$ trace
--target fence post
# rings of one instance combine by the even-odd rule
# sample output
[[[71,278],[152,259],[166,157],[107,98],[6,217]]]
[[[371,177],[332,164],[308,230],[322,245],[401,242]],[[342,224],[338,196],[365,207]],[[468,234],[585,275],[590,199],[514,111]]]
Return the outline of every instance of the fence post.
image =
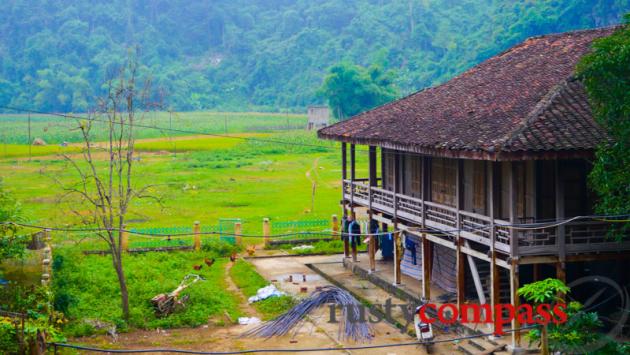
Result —
[[[235,241],[236,245],[241,245],[242,243],[242,236],[241,238],[242,230],[242,226],[241,222],[236,222],[234,225],[234,231]]]
[[[126,225],[122,225],[122,230],[118,231],[120,232],[121,240],[121,250],[125,252],[127,252],[129,251],[128,244],[128,233],[126,230]]]
[[[264,245],[267,246],[269,242],[270,230],[271,227],[270,224],[269,218],[263,218],[263,229]]]
[[[200,226],[200,221],[195,221],[194,224],[193,229],[194,237],[193,242],[194,250],[198,252],[201,248]]]

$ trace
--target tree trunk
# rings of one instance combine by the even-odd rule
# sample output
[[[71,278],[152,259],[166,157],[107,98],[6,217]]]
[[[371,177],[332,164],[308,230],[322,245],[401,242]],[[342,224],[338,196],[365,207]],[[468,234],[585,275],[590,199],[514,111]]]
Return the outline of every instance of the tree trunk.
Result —
[[[129,319],[129,307],[128,292],[122,262],[122,255],[115,252],[117,251],[113,251],[112,255],[115,255],[113,259],[115,269],[117,274],[120,287],[121,297],[121,303],[123,319],[127,322]]]

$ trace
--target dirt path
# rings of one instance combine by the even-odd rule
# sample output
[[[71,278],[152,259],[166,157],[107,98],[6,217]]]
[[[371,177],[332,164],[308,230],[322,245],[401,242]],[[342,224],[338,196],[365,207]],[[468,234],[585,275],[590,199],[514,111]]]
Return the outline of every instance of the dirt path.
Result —
[[[228,286],[227,290],[236,295],[240,302],[240,308],[247,317],[256,317],[260,318],[260,315],[256,309],[248,302],[246,297],[234,282],[230,274],[230,271],[234,264],[233,262],[227,262],[225,268],[225,274],[224,278]]]

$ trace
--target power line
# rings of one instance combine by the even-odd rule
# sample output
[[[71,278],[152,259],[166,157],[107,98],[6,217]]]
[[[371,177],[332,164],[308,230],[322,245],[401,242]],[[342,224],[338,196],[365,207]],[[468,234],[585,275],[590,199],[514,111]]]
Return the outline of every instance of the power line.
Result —
[[[454,338],[422,342],[418,341],[386,344],[366,345],[338,347],[310,348],[286,349],[253,349],[232,351],[214,352],[210,352],[176,349],[105,349],[62,343],[50,343],[56,349],[56,347],[73,348],[73,349],[108,353],[154,353],[158,352],[209,355],[232,355],[258,353],[268,353],[277,352],[288,353],[311,352],[337,351],[352,350],[359,350],[383,348],[431,345],[443,343],[448,343],[496,335],[493,333],[481,333],[472,335]],[[537,325],[532,325],[514,329],[507,329],[503,332],[508,333],[540,327]]]
[[[202,131],[180,129],[176,128],[172,128],[170,118],[169,120],[169,127],[162,127],[133,123],[133,124],[126,122],[118,123],[126,126],[164,131],[196,135],[201,135],[226,138],[265,143],[269,143],[285,145],[306,147],[324,149],[332,152],[338,149],[329,145],[314,144],[293,142],[271,139],[264,139],[252,137],[245,137],[232,135],[213,133]],[[105,123],[109,123],[109,121],[95,118],[91,118],[66,114],[40,111],[17,107],[9,106],[0,106],[1,109],[45,115],[60,117],[70,119],[77,119]],[[422,154],[402,151],[387,151],[380,153],[386,155],[422,156]],[[357,152],[369,154],[369,149],[354,149]]]
[[[368,237],[386,235],[405,232],[405,230],[397,230],[385,232],[373,233],[363,233],[359,234],[344,232],[337,232],[329,230],[319,231],[293,232],[266,236],[253,234],[237,234],[228,232],[218,231],[174,233],[153,233],[137,231],[132,229],[106,228],[64,228],[9,221],[10,222],[0,222],[0,225],[13,225],[28,228],[64,232],[87,233],[110,232],[125,232],[131,234],[142,236],[159,237],[181,237],[197,235],[218,235],[237,236],[252,238],[279,238],[297,235],[316,235],[329,234],[332,236],[342,236],[351,235]],[[626,223],[627,219],[613,219],[616,218],[625,218],[630,217],[629,213],[624,215],[601,215],[579,216],[569,218],[561,220],[556,220],[552,223],[543,222],[539,223],[517,224],[495,224],[495,227],[502,227],[510,229],[521,230],[542,229],[555,227],[575,221],[585,219],[600,220],[605,217],[608,223]],[[454,233],[464,231],[470,232],[471,228],[464,228],[448,230],[442,230],[435,228],[418,228],[409,228],[410,232],[420,233],[424,232],[443,233]],[[488,226],[479,228],[472,231],[484,230],[490,227]]]
[[[269,143],[296,146],[319,148],[330,150],[334,149],[334,147],[322,145],[305,143],[283,141],[281,140],[255,138],[212,133],[201,131],[190,130],[174,128],[153,126],[135,123],[123,122],[114,122],[117,124],[137,128],[153,129],[163,131],[168,131],[196,135],[201,135],[235,139],[247,141],[256,141],[264,143]],[[77,116],[59,113],[53,113],[7,106],[0,106],[0,109],[7,109],[16,111],[47,115],[72,119],[84,120],[103,123],[110,123],[110,121],[102,119]]]

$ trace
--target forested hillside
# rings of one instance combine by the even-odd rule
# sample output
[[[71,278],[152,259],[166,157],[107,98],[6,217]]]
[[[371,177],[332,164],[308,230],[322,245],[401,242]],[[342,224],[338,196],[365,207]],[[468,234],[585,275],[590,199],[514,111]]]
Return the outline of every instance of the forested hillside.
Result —
[[[138,46],[143,72],[167,93],[167,104],[178,110],[214,109],[227,110],[275,110],[287,108],[299,109],[322,100],[317,95],[327,68],[341,61],[367,65],[375,63],[395,71],[396,83],[402,94],[444,81],[486,58],[529,36],[619,23],[623,13],[630,11],[630,0],[347,0],[3,0],[0,5],[0,104],[47,110],[80,112],[88,109],[94,96],[102,94],[102,83],[125,58],[129,47]]]

